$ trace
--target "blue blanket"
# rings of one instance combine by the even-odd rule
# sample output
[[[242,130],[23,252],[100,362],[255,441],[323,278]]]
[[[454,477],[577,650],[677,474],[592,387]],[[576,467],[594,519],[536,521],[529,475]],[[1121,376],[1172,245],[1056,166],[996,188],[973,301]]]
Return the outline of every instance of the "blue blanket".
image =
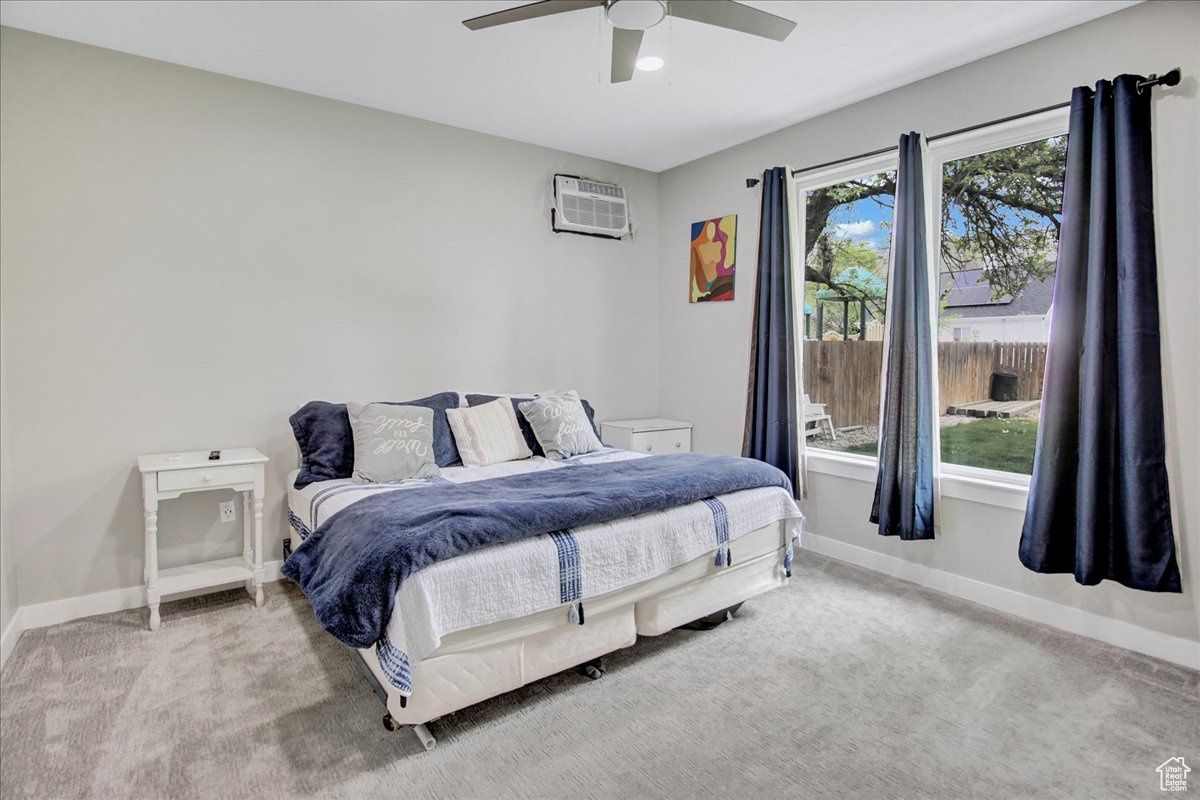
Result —
[[[762,462],[737,457],[701,454],[675,454],[620,462],[584,465],[462,484],[432,484],[428,487],[380,494],[358,501],[326,521],[284,562],[282,573],[303,588],[324,628],[347,645],[365,649],[381,638],[392,611],[395,594],[404,580],[425,566],[475,550],[528,537],[687,504],[720,494],[751,488],[777,486],[792,491],[784,473]]]

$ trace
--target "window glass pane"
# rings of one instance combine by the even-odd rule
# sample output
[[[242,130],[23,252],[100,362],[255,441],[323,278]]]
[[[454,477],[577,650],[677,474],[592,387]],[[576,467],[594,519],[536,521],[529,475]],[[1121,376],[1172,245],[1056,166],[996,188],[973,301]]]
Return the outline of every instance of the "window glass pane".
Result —
[[[1058,239],[1067,138],[1063,135],[964,158],[944,164],[940,253],[939,366],[942,462],[1026,474],[1031,474],[1038,423]]]
[[[879,384],[883,347],[882,339],[896,171],[890,171],[862,177],[806,192],[804,335],[805,434],[810,447],[875,454],[878,440]]]

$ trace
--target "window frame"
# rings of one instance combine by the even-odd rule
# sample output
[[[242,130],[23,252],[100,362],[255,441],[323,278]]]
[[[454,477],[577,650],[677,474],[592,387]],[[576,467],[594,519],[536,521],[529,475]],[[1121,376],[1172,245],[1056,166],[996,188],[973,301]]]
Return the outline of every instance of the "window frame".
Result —
[[[818,170],[813,170],[793,179],[796,199],[796,226],[793,232],[798,243],[797,253],[804,253],[806,248],[805,232],[807,227],[807,192],[833,185],[864,176],[898,170],[898,152],[891,151],[869,156]],[[799,309],[800,325],[795,329],[803,332],[803,313],[806,267],[805,259],[799,256],[794,259],[793,291],[799,293],[793,299],[795,308]],[[806,456],[812,464],[820,465],[820,455],[831,454],[859,460],[863,463],[872,465],[872,471],[877,461],[876,457],[812,447],[805,444]],[[798,361],[803,376],[803,335],[797,338],[797,348],[802,356]],[[814,455],[818,458],[818,462],[811,462]],[[799,416],[804,417],[802,408]]]
[[[925,181],[930,249],[935,254],[941,250],[943,173],[946,162],[1068,133],[1070,109],[1064,106],[928,142]],[[1018,510],[1025,509],[1031,475],[940,462],[940,425],[938,431],[938,453],[943,495]],[[795,180],[799,250],[803,253],[807,202],[799,202],[810,191],[865,175],[898,168],[898,157],[895,151],[859,159],[797,176]],[[819,473],[873,482],[877,471],[877,457],[805,446],[810,469]],[[800,272],[793,284],[800,291],[799,302],[803,303],[804,265],[798,258],[796,268]],[[932,291],[936,292],[938,275],[931,275]]]

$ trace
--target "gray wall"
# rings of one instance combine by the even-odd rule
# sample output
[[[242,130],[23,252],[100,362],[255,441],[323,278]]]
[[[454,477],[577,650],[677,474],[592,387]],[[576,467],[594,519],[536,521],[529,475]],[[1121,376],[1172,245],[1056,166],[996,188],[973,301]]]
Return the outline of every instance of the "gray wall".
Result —
[[[1151,73],[1181,65],[1186,81],[1174,90],[1160,91],[1154,105],[1158,226],[1169,467],[1187,595],[1158,596],[1108,584],[1094,588],[1077,587],[1070,576],[1038,576],[1023,569],[1015,556],[1023,515],[1017,511],[946,500],[943,537],[934,543],[903,543],[877,536],[867,523],[872,485],[830,475],[814,475],[805,508],[811,531],[855,545],[1189,639],[1199,639],[1200,594],[1200,436],[1198,348],[1200,344],[1200,273],[1198,269],[1200,204],[1200,103],[1196,98],[1200,63],[1200,3],[1147,3],[896,90],[661,174],[661,252],[662,415],[693,420],[696,449],[732,453],[740,451],[755,269],[759,192],[744,189],[744,179],[774,165],[805,166],[891,145],[905,131],[941,132],[1068,100],[1071,88],[1124,72]],[[688,225],[693,221],[731,213],[739,214],[740,244],[735,302],[691,307],[686,301]]]
[[[4,559],[16,563],[22,605],[140,584],[143,522],[134,458],[141,453],[249,445],[268,454],[267,558],[280,558],[286,473],[297,465],[287,415],[308,399],[406,400],[444,389],[521,390],[576,386],[606,417],[650,415],[658,411],[657,176],[648,172],[6,28],[0,46],[0,224],[3,228],[0,279],[5,338],[12,491]],[[549,180],[560,170],[624,183],[635,207],[636,238],[622,242],[550,233],[547,206]],[[219,492],[164,502],[159,523],[163,566],[239,552],[240,525],[216,523]]]

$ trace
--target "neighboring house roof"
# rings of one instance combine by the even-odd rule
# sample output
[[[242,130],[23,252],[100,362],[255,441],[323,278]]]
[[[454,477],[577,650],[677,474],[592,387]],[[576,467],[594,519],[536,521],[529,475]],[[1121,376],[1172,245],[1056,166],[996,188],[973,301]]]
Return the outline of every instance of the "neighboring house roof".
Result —
[[[1031,280],[1018,296],[1005,295],[993,300],[991,296],[992,289],[981,267],[941,272],[940,289],[946,300],[946,311],[967,318],[1021,316],[1025,315],[1038,316],[1046,314],[1052,304],[1054,283],[1053,276],[1040,280]]]

